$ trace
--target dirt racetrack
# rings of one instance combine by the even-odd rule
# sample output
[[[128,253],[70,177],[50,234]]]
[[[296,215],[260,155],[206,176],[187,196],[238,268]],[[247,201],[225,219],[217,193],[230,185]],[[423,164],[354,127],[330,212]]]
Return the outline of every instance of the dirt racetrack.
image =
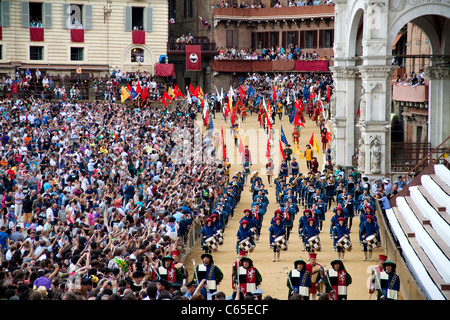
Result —
[[[253,113],[246,118],[241,124],[251,151],[253,164],[250,172],[258,171],[268,191],[269,204],[263,222],[260,239],[254,251],[248,255],[261,274],[263,279],[260,289],[264,291],[263,296],[269,296],[282,300],[286,300],[288,296],[288,289],[286,285],[287,276],[284,268],[293,269],[293,262],[300,258],[308,262],[308,252],[302,251],[303,245],[298,235],[298,220],[303,213],[303,208],[299,205],[300,210],[295,219],[287,251],[282,251],[280,261],[272,261],[273,253],[269,246],[269,234],[268,229],[275,210],[279,208],[275,198],[275,188],[273,184],[270,188],[265,173],[265,165],[267,160],[264,155],[267,143],[267,136],[260,129],[257,114]],[[355,216],[350,236],[353,244],[353,251],[345,253],[344,264],[346,269],[352,277],[352,283],[348,288],[348,300],[376,300],[375,295],[370,296],[368,290],[368,283],[372,267],[378,264],[378,255],[385,253],[383,248],[375,249],[372,257],[373,261],[362,261],[364,255],[358,240],[358,234],[359,216]],[[241,200],[235,209],[234,219],[229,221],[224,232],[224,242],[217,251],[212,253],[214,264],[220,268],[224,275],[224,278],[217,289],[223,291],[227,296],[233,293],[231,274],[233,262],[237,259],[236,246],[236,234],[244,209],[250,208],[251,202],[251,195],[248,182],[242,193]],[[317,255],[317,262],[329,269],[331,261],[337,257],[337,252],[333,251],[332,240],[329,236],[330,222],[332,215],[332,210],[337,205],[333,204],[332,208],[328,208],[320,237],[322,249]],[[220,132],[222,126],[231,164],[230,177],[236,172],[242,170],[241,164],[236,159],[240,156],[231,135],[229,122],[225,123],[221,114],[216,114],[214,121],[214,129]],[[276,118],[276,122],[273,126],[276,132],[274,139],[274,159],[275,165],[274,178],[279,171],[280,156],[279,133],[281,125],[289,143],[293,146],[292,136],[293,128],[287,115],[283,115],[282,120]],[[313,132],[321,148],[319,127],[306,116],[305,128],[302,128],[299,146],[302,153]],[[193,258],[196,264],[201,263],[201,257],[202,252],[199,240],[196,245],[190,252],[184,261],[188,269],[190,280],[194,273]],[[300,159],[297,155],[293,155],[300,164],[300,172],[307,173],[306,160]],[[323,170],[323,150],[318,158],[320,171]]]

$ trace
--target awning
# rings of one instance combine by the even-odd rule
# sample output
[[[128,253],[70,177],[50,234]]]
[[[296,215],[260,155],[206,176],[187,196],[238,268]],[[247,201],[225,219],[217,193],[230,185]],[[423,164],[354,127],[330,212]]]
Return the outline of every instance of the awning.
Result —
[[[402,33],[398,33],[396,36],[396,37],[393,44],[392,50],[395,50],[396,48],[396,44],[403,35]]]

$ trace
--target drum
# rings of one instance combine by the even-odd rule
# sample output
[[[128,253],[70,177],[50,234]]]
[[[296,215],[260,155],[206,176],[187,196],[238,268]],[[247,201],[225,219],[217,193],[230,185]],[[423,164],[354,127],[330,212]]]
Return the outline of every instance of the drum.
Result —
[[[287,250],[287,242],[284,236],[282,235],[283,236],[279,236],[274,240],[274,244],[282,250]]]
[[[379,245],[378,241],[376,237],[376,235],[370,235],[365,239],[365,243],[373,249],[379,247]]]
[[[248,251],[252,252],[254,247],[251,243],[249,239],[245,239],[241,241],[240,241],[239,245],[239,249],[243,251]]]
[[[218,244],[216,238],[213,236],[210,237],[205,240],[205,244],[209,249],[213,250],[217,250],[218,246]]]
[[[313,249],[320,249],[320,242],[318,237],[317,236],[313,236],[313,237],[308,238],[308,241],[307,239],[309,246]]]
[[[348,238],[344,236],[337,241],[337,245],[341,247],[345,250],[351,251],[352,247],[351,241]]]
[[[223,233],[220,229],[220,231],[218,231],[216,235],[216,239],[219,245],[222,245],[224,241]]]

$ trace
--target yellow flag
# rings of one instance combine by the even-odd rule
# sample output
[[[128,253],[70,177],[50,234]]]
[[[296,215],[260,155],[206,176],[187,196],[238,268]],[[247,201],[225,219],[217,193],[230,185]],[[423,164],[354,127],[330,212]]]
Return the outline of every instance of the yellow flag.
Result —
[[[124,86],[122,86],[121,91],[121,101],[122,103],[130,97],[130,95],[127,90]]]
[[[296,154],[298,154],[299,158],[299,159],[303,159],[303,154],[300,150],[297,142],[295,141],[294,145],[294,149],[293,153]]]
[[[175,93],[173,91],[171,87],[169,87],[168,92],[168,93],[172,98],[172,100],[175,96]]]
[[[313,148],[320,156],[320,148],[317,141],[315,137],[313,137],[314,141]]]
[[[243,125],[240,130],[241,132],[241,138],[244,145],[244,146],[247,145],[247,141],[245,135],[245,134],[244,130]]]

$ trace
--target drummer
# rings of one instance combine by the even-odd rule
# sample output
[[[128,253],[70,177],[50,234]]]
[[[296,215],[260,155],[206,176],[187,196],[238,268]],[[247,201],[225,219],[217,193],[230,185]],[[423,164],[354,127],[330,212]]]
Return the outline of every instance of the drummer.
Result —
[[[306,227],[308,223],[306,222],[311,218],[315,219],[312,216],[312,212],[310,209],[306,209],[303,211],[303,215],[300,217],[299,222],[298,231],[299,237],[301,237],[304,246],[302,250],[302,251],[306,251],[307,249],[307,241],[305,236],[303,232]]]
[[[306,226],[303,230],[303,234],[305,238],[306,241],[308,242],[311,238],[316,237],[319,239],[320,230],[317,226],[316,220],[314,218],[310,218],[307,220],[307,224]],[[316,249],[313,247],[308,243],[306,246],[308,252],[315,252]],[[320,250],[320,245],[319,248]]]
[[[338,224],[336,226],[333,230],[333,247],[336,247],[336,249],[338,253],[338,259],[344,262],[344,258],[345,250],[342,246],[337,245],[337,241],[343,237],[347,238],[350,242],[350,231],[346,223],[346,221],[344,217],[339,217],[337,220]]]
[[[361,236],[363,240],[363,246],[364,256],[363,261],[367,260],[372,261],[372,257],[373,247],[369,245],[367,241],[370,236],[374,236],[376,240],[377,238],[378,240],[379,227],[373,216],[369,214],[365,215],[366,220],[361,230]]]
[[[283,226],[282,219],[280,216],[278,216],[273,219],[275,223],[270,225],[269,230],[269,240],[270,244],[273,249],[273,260],[271,261],[275,262],[275,259],[280,262],[280,250],[281,252],[280,246],[275,243],[275,239],[279,237],[285,237],[286,233],[286,228],[284,224]]]
[[[248,239],[248,240],[252,246],[255,246],[254,237],[254,233],[249,227],[249,222],[244,219],[240,221],[240,225],[236,235],[237,237],[237,241],[236,252],[239,253],[239,243],[245,240]],[[240,250],[243,251],[245,250]]]
[[[201,242],[202,248],[205,252],[206,253],[211,253],[211,248],[207,245],[206,240],[210,238],[215,236],[217,232],[216,228],[215,228],[213,223],[214,223],[213,219],[209,218],[208,217],[205,221],[205,225],[203,227],[200,232],[201,236]]]

